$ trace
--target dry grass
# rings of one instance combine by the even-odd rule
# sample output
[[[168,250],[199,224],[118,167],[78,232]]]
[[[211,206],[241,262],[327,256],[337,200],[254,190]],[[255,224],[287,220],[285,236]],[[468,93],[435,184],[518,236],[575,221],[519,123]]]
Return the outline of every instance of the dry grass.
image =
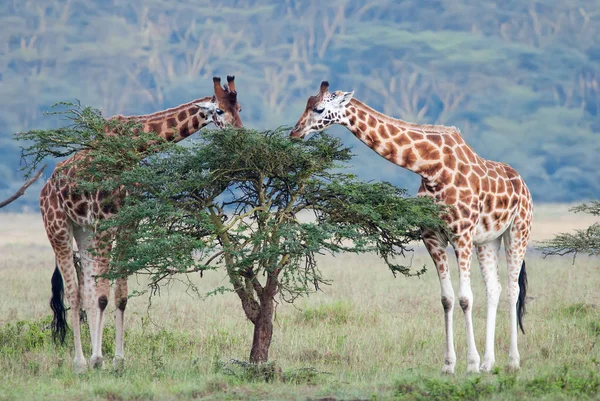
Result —
[[[279,303],[270,357],[288,373],[311,367],[331,374],[318,374],[303,385],[246,383],[225,375],[218,367],[221,361],[247,358],[252,333],[235,296],[231,293],[200,300],[187,294],[182,283],[175,283],[154,299],[148,315],[146,297],[131,299],[126,314],[127,370],[120,376],[107,369],[78,377],[71,373],[72,349],[68,347],[57,351],[49,344],[14,354],[0,347],[0,399],[29,399],[44,394],[44,399],[192,399],[301,399],[334,396],[340,399],[369,398],[373,395],[402,398],[397,382],[428,377],[439,379],[443,353],[443,318],[437,277],[432,271],[419,279],[394,278],[381,261],[371,255],[360,256],[344,255],[336,258],[324,257],[320,261],[324,275],[334,284],[294,305]],[[532,380],[541,373],[558,371],[565,366],[581,375],[597,370],[600,359],[600,280],[598,259],[579,258],[573,266],[569,259],[543,259],[531,252],[527,259],[530,285],[528,311],[525,321],[526,335],[520,337],[520,348],[523,367],[517,378],[523,381]],[[53,267],[53,255],[45,240],[39,215],[0,215],[0,331],[18,320],[36,320],[48,317],[49,282]],[[539,207],[535,224],[546,228],[533,232],[538,240],[586,224],[579,217],[555,215],[556,209],[567,210],[565,206]],[[508,318],[506,296],[503,292],[498,318],[496,353],[498,367],[502,370],[507,366],[508,338]],[[462,315],[457,307],[455,319],[455,341],[458,355],[457,374],[452,383],[461,385],[471,380],[466,375],[466,347]],[[478,350],[483,352],[485,310],[483,284],[479,274],[474,272],[473,281],[475,299],[474,318]],[[218,271],[193,279],[202,292],[227,283],[226,276]],[[105,343],[110,357],[114,306],[111,304]],[[412,264],[432,266],[429,257],[418,249]],[[130,278],[130,287],[141,289],[135,278]],[[505,265],[501,263],[501,278],[505,281]]]

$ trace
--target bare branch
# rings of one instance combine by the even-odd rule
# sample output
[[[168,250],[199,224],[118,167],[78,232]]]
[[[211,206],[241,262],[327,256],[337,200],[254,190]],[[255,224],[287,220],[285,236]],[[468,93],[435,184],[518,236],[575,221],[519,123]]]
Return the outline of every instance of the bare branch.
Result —
[[[20,197],[25,194],[25,192],[36,180],[40,178],[44,171],[47,165],[45,165],[31,178],[13,195],[4,201],[0,202],[0,208],[4,207],[11,203]]]

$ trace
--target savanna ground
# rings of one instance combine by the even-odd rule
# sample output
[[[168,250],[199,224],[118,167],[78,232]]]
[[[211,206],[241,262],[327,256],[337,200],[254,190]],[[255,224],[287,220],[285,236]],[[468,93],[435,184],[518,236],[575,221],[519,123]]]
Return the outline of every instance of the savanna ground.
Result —
[[[543,258],[533,251],[528,254],[529,291],[525,327],[527,334],[519,336],[522,369],[516,374],[507,373],[509,332],[506,293],[502,294],[498,316],[496,348],[497,369],[492,374],[466,375],[466,347],[462,310],[455,308],[455,339],[458,361],[454,377],[444,377],[439,373],[443,360],[443,319],[438,282],[430,258],[419,248],[411,261],[415,266],[426,264],[430,269],[422,278],[395,278],[375,256],[322,257],[320,267],[332,284],[293,305],[279,302],[270,359],[282,370],[274,381],[253,380],[250,373],[231,360],[247,360],[253,332],[234,294],[217,295],[201,300],[185,293],[183,284],[176,284],[154,297],[149,311],[146,296],[130,299],[126,313],[126,370],[115,373],[111,363],[114,340],[114,306],[111,300],[104,338],[106,368],[77,376],[72,371],[72,337],[65,347],[54,347],[47,326],[51,316],[48,305],[53,258],[38,214],[0,214],[0,400],[74,400],[93,399],[126,400],[215,399],[219,400],[392,399],[600,399],[600,259],[584,257],[572,258]],[[556,233],[591,225],[591,217],[569,214],[564,205],[542,205],[537,208],[533,238],[540,241]],[[485,300],[483,283],[475,261],[473,278],[475,333],[480,354],[484,344]],[[224,272],[210,272],[193,280],[202,293],[229,283]],[[143,289],[143,282],[130,278],[130,289]],[[501,281],[505,287],[505,263],[501,257]],[[84,351],[89,358],[89,337],[84,337]]]

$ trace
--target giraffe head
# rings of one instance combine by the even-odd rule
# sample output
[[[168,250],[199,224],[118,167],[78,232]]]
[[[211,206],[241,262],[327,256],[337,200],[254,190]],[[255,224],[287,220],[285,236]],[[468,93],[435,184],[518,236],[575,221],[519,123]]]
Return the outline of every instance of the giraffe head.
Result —
[[[327,81],[323,81],[320,86],[320,89],[318,94],[309,98],[304,112],[289,135],[295,138],[302,138],[312,132],[319,132],[333,124],[340,124],[345,122],[346,118],[346,108],[353,96],[354,92],[345,92],[337,91],[332,93],[328,91],[329,85]]]
[[[220,77],[213,77],[214,91],[213,103],[215,108],[214,112],[212,114],[213,121],[216,127],[223,128],[226,126],[232,126],[238,128],[243,126],[242,121],[239,114],[242,109],[241,105],[237,102],[237,92],[235,88],[235,76],[227,76],[227,85],[222,88]]]

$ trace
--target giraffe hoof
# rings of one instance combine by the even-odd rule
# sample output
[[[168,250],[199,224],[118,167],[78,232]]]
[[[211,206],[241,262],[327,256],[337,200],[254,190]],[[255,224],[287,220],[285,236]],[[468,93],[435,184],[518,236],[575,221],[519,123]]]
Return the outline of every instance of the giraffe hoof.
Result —
[[[104,367],[104,363],[103,358],[100,354],[100,356],[92,356],[90,360],[90,364],[93,368],[98,369],[100,369]]]
[[[74,372],[77,374],[81,374],[86,372],[88,367],[85,359],[80,359],[82,360],[75,359],[74,362]]]
[[[514,373],[520,370],[520,367],[519,362],[509,362],[508,369],[508,370],[510,373]]]
[[[469,363],[467,367],[467,373],[472,374],[477,374],[480,372],[479,363]]]
[[[484,360],[480,367],[481,371],[486,372],[490,372],[492,369],[495,363],[496,362],[492,359],[493,360]]]
[[[442,374],[449,375],[453,375],[454,373],[454,365],[444,365],[442,368]]]
[[[113,367],[115,371],[120,371],[124,370],[125,364],[125,360],[124,356],[119,355],[115,355],[115,356],[113,359]]]

